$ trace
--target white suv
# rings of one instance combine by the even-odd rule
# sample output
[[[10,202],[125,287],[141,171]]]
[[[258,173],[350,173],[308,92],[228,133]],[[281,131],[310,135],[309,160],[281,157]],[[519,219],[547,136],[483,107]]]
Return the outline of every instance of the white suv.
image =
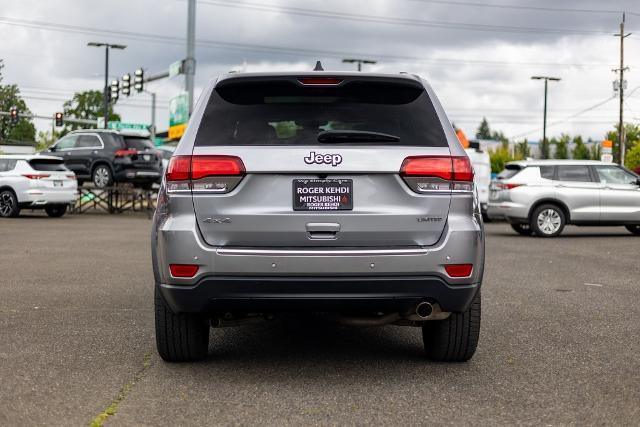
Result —
[[[59,217],[65,214],[68,205],[75,202],[77,194],[77,182],[74,173],[65,167],[62,159],[50,156],[30,155],[1,155],[0,160],[0,217],[18,217],[21,208],[37,209],[44,208],[47,214],[52,217]]]
[[[501,218],[509,221],[516,232],[525,235],[535,234],[542,237],[553,237],[559,235],[566,224],[583,225],[609,225],[624,226],[633,234],[640,235],[640,178],[632,172],[615,164],[583,160],[533,160],[508,163],[491,186],[488,214],[493,219]]]

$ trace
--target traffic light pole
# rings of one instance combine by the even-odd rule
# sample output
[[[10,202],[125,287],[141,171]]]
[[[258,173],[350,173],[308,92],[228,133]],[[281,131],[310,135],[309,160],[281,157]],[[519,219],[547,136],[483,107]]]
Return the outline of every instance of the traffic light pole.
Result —
[[[109,71],[109,46],[108,43],[105,47],[105,79],[103,97],[103,107],[104,123],[104,127],[106,130],[108,123],[109,99],[109,91],[110,89],[108,81]]]

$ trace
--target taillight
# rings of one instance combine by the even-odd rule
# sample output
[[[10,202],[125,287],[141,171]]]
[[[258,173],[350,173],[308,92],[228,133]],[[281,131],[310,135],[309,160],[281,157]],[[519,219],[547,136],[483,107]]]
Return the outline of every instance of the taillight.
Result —
[[[473,191],[473,171],[471,163],[467,156],[415,156],[408,157],[404,160],[400,169],[400,174],[411,188],[415,191],[420,193],[435,192],[461,191],[466,192]]]
[[[67,174],[66,177],[70,179],[76,179],[76,175],[74,174]]]
[[[170,160],[166,171],[167,187],[168,192],[185,191],[200,191],[220,193],[226,193],[235,188],[245,174],[245,168],[241,159],[235,156],[219,155],[190,155],[185,156],[173,156]]]
[[[445,270],[448,276],[455,278],[467,277],[471,276],[473,269],[473,264],[445,264]]]
[[[27,179],[32,179],[34,180],[46,178],[50,177],[50,174],[23,174],[23,176],[29,178]]]
[[[120,149],[115,152],[115,157],[125,157],[135,155],[139,152],[135,149]]]
[[[199,265],[189,264],[170,264],[170,271],[172,276],[182,278],[190,278],[195,276],[199,268]]]
[[[510,190],[524,185],[526,184],[516,183],[496,183],[495,186],[497,189],[502,190]]]

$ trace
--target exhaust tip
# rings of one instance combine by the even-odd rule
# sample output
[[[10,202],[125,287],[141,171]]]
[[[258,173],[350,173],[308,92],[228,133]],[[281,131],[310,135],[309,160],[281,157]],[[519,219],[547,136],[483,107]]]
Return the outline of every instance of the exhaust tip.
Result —
[[[429,317],[433,312],[433,307],[431,303],[424,301],[423,301],[416,306],[416,310],[415,311],[416,313],[421,319],[425,319]]]

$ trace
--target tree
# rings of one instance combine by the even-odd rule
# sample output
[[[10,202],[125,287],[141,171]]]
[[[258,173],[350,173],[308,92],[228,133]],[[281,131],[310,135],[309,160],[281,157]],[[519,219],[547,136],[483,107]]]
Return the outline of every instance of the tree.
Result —
[[[31,120],[26,118],[20,118],[16,124],[12,124],[9,116],[2,115],[0,118],[0,140],[20,141],[31,142],[35,141],[35,134],[36,130]],[[20,93],[17,85],[0,85],[0,111],[8,111],[13,107],[17,108],[20,115],[25,114],[31,114],[24,100],[20,97]],[[2,76],[1,72],[4,65],[2,60],[0,60],[0,83],[2,82]]]
[[[591,154],[588,148],[584,143],[581,136],[575,136],[573,140],[574,147],[572,151],[573,159],[580,160],[587,160],[591,159]]]
[[[58,140],[60,136],[59,132],[51,131],[40,131],[37,136],[36,143],[36,151],[40,152],[45,150]]]
[[[72,99],[63,104],[65,118],[70,118],[96,120],[99,117],[103,117],[103,93],[98,90],[76,92]],[[64,135],[72,130],[84,128],[91,128],[96,126],[85,124],[71,124],[67,123],[60,133]],[[120,121],[120,116],[114,113],[112,104],[109,106],[108,121]]]
[[[635,144],[631,149],[626,152],[625,159],[625,166],[629,169],[636,171],[640,166],[640,144]]]
[[[541,159],[549,159],[550,157],[550,143],[548,139],[543,139],[543,140],[539,142],[539,146],[540,156]]]
[[[491,139],[491,131],[487,120],[484,116],[476,133],[476,138],[479,139],[484,139],[488,140]]]
[[[514,159],[518,160],[522,160],[526,159],[531,156],[530,149],[527,139],[524,139],[523,141],[515,144],[514,149]]]
[[[625,147],[627,151],[633,148],[640,140],[640,125],[633,124],[629,123],[624,123],[625,137]],[[606,135],[606,139],[613,141],[614,153],[614,158],[618,158],[619,143],[618,130],[618,125],[614,126],[615,130],[609,131]]]
[[[587,142],[589,143],[589,147],[590,155],[592,160],[600,160],[601,156],[601,144],[593,142],[593,141],[590,137]]]
[[[491,169],[492,173],[499,173],[504,169],[504,165],[508,162],[513,160],[509,152],[508,144],[502,144],[502,146],[495,149],[488,149],[491,165]]]
[[[560,138],[555,141],[556,148],[554,156],[555,159],[569,159],[568,147],[570,140],[570,135],[562,134]]]

